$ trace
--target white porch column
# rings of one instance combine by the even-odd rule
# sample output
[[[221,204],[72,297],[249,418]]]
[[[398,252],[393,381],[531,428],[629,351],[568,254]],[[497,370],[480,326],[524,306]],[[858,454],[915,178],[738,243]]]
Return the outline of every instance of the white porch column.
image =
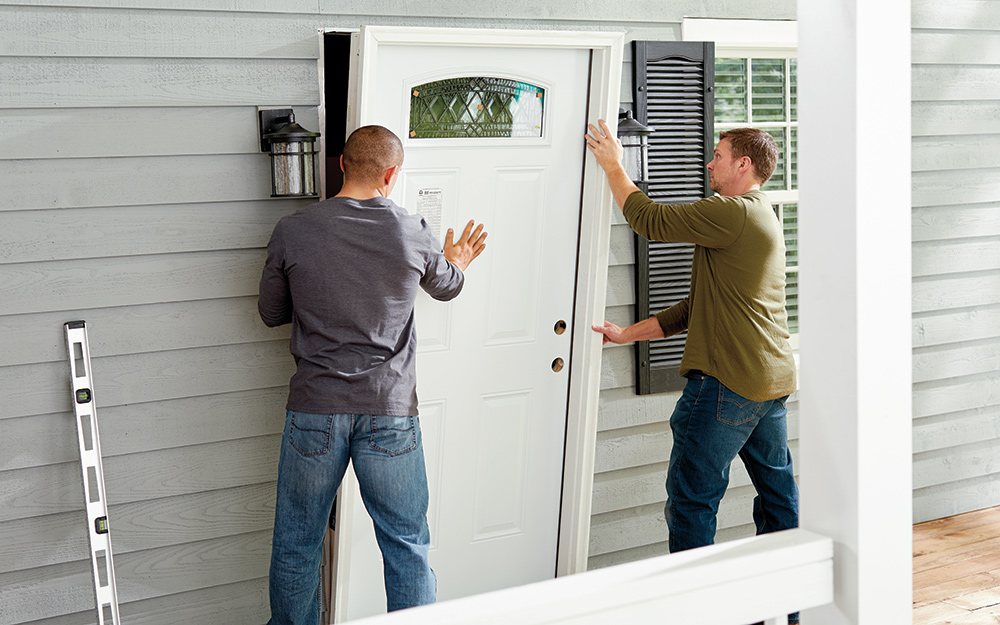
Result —
[[[799,41],[801,361],[801,527],[835,539],[835,603],[806,613],[802,621],[808,625],[911,623],[912,606],[911,539],[912,509],[911,446],[910,2],[906,0],[799,0]]]

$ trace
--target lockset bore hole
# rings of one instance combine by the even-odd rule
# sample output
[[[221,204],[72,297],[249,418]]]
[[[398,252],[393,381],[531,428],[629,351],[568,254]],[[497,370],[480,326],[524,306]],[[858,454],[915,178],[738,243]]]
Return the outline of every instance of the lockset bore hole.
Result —
[[[565,332],[567,328],[567,324],[564,320],[560,320],[556,322],[554,327],[554,331],[556,335],[561,335]]]
[[[554,372],[560,372],[564,367],[564,362],[562,358],[556,358],[552,363],[551,367]]]

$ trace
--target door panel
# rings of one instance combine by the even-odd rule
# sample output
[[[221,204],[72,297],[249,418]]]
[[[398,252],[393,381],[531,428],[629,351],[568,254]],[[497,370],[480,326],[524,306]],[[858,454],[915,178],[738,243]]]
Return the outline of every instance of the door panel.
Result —
[[[469,267],[464,292],[450,303],[435,302],[421,293],[416,306],[418,342],[418,392],[430,491],[431,562],[437,574],[439,601],[555,577],[569,376],[568,367],[555,372],[552,361],[570,362],[590,57],[588,49],[453,47],[394,45],[378,47],[378,70],[370,111],[360,122],[385,124],[404,140],[405,162],[392,199],[408,210],[422,214],[442,238],[449,226],[460,232],[469,218],[486,224],[489,234],[487,251]],[[492,75],[541,87],[545,94],[514,112],[514,126],[541,124],[540,137],[421,138],[410,135],[410,105],[414,88],[434,79]],[[350,542],[346,598],[346,616],[353,619],[385,610],[379,555],[366,513],[354,488],[346,485],[340,514],[349,516]],[[554,329],[560,319],[569,327],[563,334]]]

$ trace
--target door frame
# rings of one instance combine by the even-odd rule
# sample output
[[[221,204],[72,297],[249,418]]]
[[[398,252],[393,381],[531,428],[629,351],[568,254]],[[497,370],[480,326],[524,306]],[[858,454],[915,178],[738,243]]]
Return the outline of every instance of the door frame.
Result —
[[[573,331],[569,369],[569,385],[556,575],[562,576],[587,570],[601,370],[602,338],[590,330],[590,323],[604,319],[613,197],[605,175],[592,156],[585,151],[575,291]],[[374,87],[380,47],[398,45],[419,46],[510,47],[585,49],[591,52],[587,122],[606,119],[613,132],[617,126],[625,34],[618,32],[535,31],[457,28],[362,26],[357,39],[357,55],[353,50],[347,125],[349,130],[374,122],[370,94]],[[333,613],[339,616],[346,604],[346,586],[337,582],[349,576],[350,541],[338,537],[350,535],[355,482],[345,479],[338,501],[337,547],[333,555]],[[323,34],[339,29],[320,30],[321,43]],[[319,119],[325,119],[323,102]],[[581,142],[587,129],[580,128]],[[325,144],[320,159],[325,163]]]

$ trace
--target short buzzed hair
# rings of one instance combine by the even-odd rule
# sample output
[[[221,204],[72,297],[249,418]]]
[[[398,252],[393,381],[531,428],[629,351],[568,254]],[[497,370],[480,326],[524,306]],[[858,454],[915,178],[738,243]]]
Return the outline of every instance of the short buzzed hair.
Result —
[[[773,175],[780,153],[779,149],[773,137],[765,131],[752,128],[737,128],[720,132],[720,140],[729,139],[730,150],[734,158],[749,157],[752,163],[757,177],[763,185]]]
[[[389,168],[403,163],[403,149],[401,141],[393,132],[384,127],[376,125],[359,127],[349,137],[344,147],[343,156],[345,178],[361,182],[378,183],[381,176]]]

